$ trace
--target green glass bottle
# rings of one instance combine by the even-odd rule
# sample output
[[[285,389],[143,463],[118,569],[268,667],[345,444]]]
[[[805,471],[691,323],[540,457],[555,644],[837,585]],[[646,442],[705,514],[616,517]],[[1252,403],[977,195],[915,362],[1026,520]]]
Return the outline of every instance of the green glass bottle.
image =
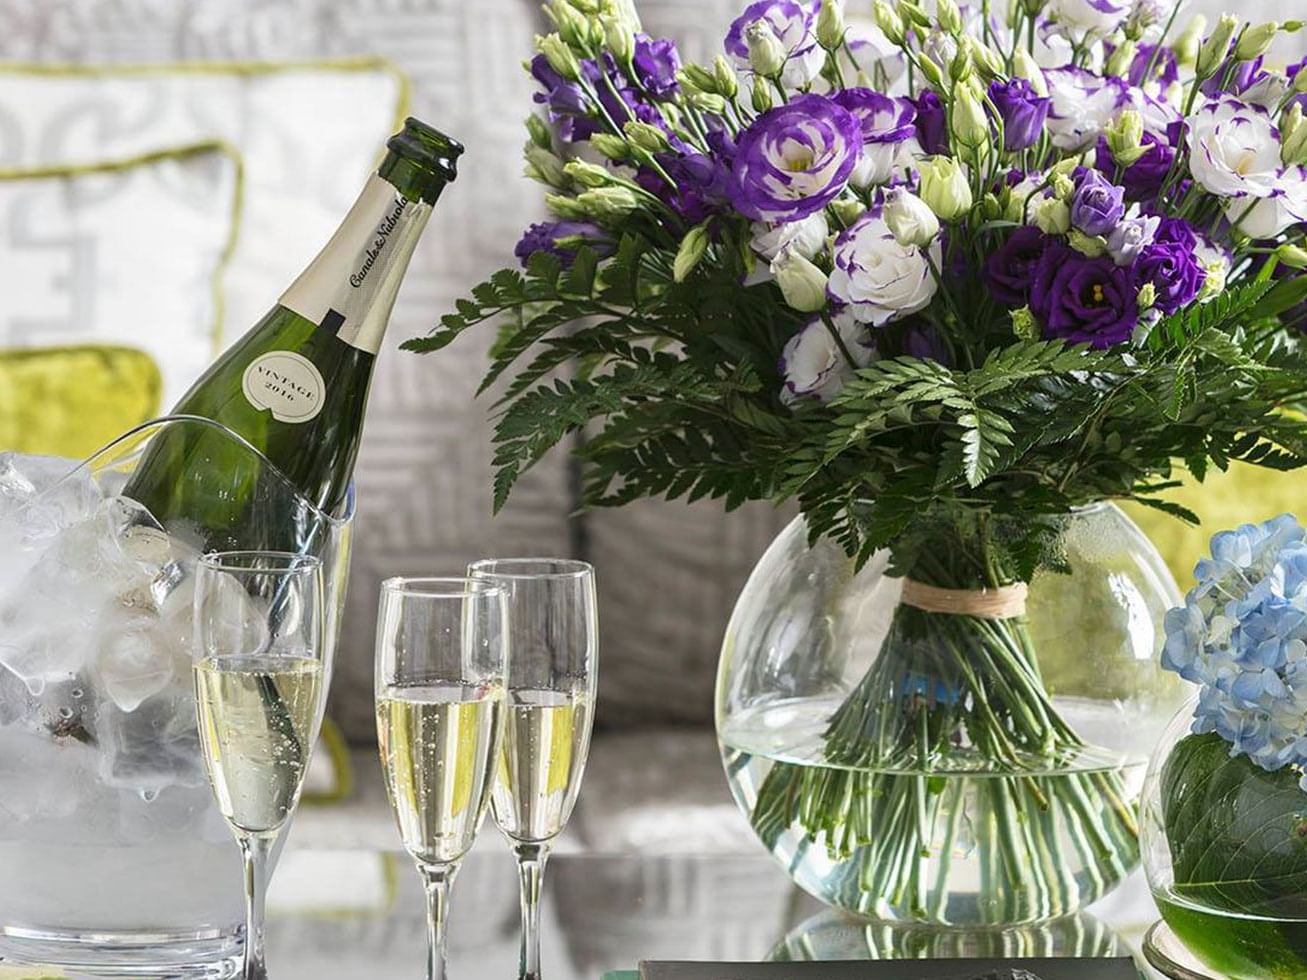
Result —
[[[173,415],[199,416],[219,422],[248,441],[312,504],[329,514],[340,507],[350,482],[361,437],[372,371],[399,285],[440,192],[456,175],[455,162],[462,149],[457,142],[410,117],[401,132],[388,139],[385,158],[327,245],[281,297],[277,305],[219,358],[174,407]],[[193,423],[168,429],[152,438],[123,493],[145,504],[164,526],[180,518],[200,525],[208,544],[219,546],[236,541],[248,547],[251,535],[234,533],[246,519],[259,482],[268,478],[254,457],[219,430]]]

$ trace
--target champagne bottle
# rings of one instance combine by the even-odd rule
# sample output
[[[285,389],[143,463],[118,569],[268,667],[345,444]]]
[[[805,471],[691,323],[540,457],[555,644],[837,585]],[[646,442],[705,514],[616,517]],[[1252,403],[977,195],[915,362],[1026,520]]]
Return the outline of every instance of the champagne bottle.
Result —
[[[373,367],[400,283],[440,191],[456,177],[455,163],[462,145],[411,117],[400,132],[389,139],[382,163],[325,247],[259,322],[219,358],[179,401],[171,414],[203,417],[220,423],[248,440],[307,500],[330,513],[342,505],[357,456]],[[163,430],[147,446],[123,493],[143,503],[165,527],[178,518],[197,524],[209,546],[250,546],[250,534],[238,535],[268,468],[218,430],[193,423]],[[261,547],[287,543],[263,541]]]

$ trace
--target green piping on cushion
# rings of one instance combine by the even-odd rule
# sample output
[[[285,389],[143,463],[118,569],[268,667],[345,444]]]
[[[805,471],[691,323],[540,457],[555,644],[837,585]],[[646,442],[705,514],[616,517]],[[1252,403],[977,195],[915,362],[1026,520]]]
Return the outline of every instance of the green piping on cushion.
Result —
[[[213,323],[211,329],[212,351],[215,356],[222,351],[224,316],[223,280],[238,240],[243,208],[244,182],[244,165],[240,153],[226,141],[207,140],[121,158],[80,164],[60,164],[13,168],[0,168],[0,181],[14,181],[30,179],[69,178],[100,173],[122,173],[165,160],[179,160],[215,152],[227,156],[235,165],[235,178],[226,241],[210,278],[213,307]]]

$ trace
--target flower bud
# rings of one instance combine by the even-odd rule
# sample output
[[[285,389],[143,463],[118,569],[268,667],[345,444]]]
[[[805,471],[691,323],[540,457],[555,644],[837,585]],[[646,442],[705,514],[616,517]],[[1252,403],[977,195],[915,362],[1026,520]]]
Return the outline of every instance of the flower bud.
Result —
[[[616,161],[625,160],[629,155],[629,148],[626,140],[615,135],[604,133],[597,133],[590,136],[589,143],[605,158]]]
[[[699,65],[690,63],[685,65],[676,72],[678,83],[689,92],[699,91],[712,93],[717,91],[717,81],[714,73]]]
[[[905,247],[926,247],[936,238],[940,227],[937,216],[919,197],[902,188],[897,188],[889,192],[883,208],[883,218],[898,243]]]
[[[970,58],[979,71],[988,81],[1001,77],[1005,74],[1005,67],[1002,57],[982,42],[968,36],[964,41]]]
[[[1115,47],[1105,66],[1106,73],[1111,76],[1125,78],[1128,74],[1137,53],[1137,44],[1132,40],[1126,40]]]
[[[545,56],[551,68],[566,80],[575,81],[580,78],[580,65],[573,51],[557,33],[536,37],[536,49]]]
[[[998,220],[1003,217],[1004,209],[997,195],[991,192],[987,192],[982,196],[980,204],[980,213],[983,220]]]
[[[986,143],[991,137],[988,118],[979,102],[969,90],[960,86],[954,102],[950,123],[952,135],[959,144],[974,149]]]
[[[1140,310],[1144,311],[1152,308],[1156,302],[1156,286],[1151,282],[1146,282],[1138,289],[1137,296],[1137,304]]]
[[[673,277],[675,282],[683,282],[703,258],[708,244],[708,233],[706,224],[700,224],[690,229],[680,243],[673,262]]]
[[[528,143],[525,149],[526,168],[525,172],[528,177],[552,187],[562,187],[565,182],[563,161],[550,150],[539,146],[534,143]]]
[[[843,0],[822,0],[816,26],[816,37],[820,45],[828,51],[837,49],[843,43],[846,29],[843,11]]]
[[[936,9],[937,19],[941,29],[955,36],[962,35],[963,21],[960,10],[955,0],[937,0]]]
[[[785,247],[769,265],[787,305],[800,312],[813,312],[826,306],[827,276],[817,266],[790,247]]]
[[[778,75],[784,67],[789,54],[766,20],[759,20],[751,23],[745,28],[744,37],[747,45],[750,68],[758,75],[768,77]]]
[[[941,91],[946,88],[943,74],[938,66],[929,58],[923,58],[919,60],[918,66],[929,84],[934,88]]]
[[[1069,204],[1075,193],[1076,186],[1073,180],[1064,173],[1057,172],[1052,175],[1050,191],[1055,198]]]
[[[751,103],[754,110],[760,114],[771,109],[774,103],[769,85],[760,79],[755,79],[751,87]]]
[[[656,126],[641,121],[631,120],[626,123],[623,130],[628,139],[633,145],[653,153],[663,152],[669,149],[670,145],[664,132]]]
[[[1142,143],[1144,129],[1142,115],[1137,110],[1126,109],[1106,127],[1106,138],[1113,158],[1120,166],[1129,167],[1148,152]]]
[[[942,221],[953,221],[965,215],[971,208],[973,201],[970,186],[962,166],[954,158],[943,156],[934,156],[926,159],[920,165],[919,195],[924,202]]]
[[[1091,236],[1073,228],[1068,231],[1068,241],[1071,246],[1089,258],[1095,258],[1108,253],[1107,242],[1100,236]]]
[[[552,131],[546,122],[538,116],[530,115],[524,120],[531,141],[535,146],[552,151],[553,145]]]
[[[832,202],[829,206],[842,226],[848,227],[858,220],[866,211],[866,205],[856,198],[842,197]]]
[[[584,48],[588,44],[591,20],[564,0],[556,0],[546,10],[546,14],[553,21],[562,40],[571,46]]]
[[[898,12],[906,24],[912,25],[923,31],[929,31],[934,25],[931,19],[920,6],[911,0],[898,0]]]
[[[1307,94],[1307,64],[1295,74],[1292,81],[1294,91],[1300,94]]]
[[[1240,60],[1253,60],[1265,54],[1275,39],[1281,27],[1277,22],[1271,21],[1248,27],[1243,32],[1235,46],[1235,59]]]
[[[1010,315],[1012,323],[1013,332],[1018,339],[1027,340],[1036,340],[1040,338],[1040,329],[1039,322],[1028,306],[1023,306],[1012,311]]]
[[[1286,243],[1278,247],[1275,254],[1281,263],[1293,269],[1307,269],[1307,250],[1299,246]]]
[[[545,199],[547,207],[559,218],[584,220],[593,216],[591,210],[581,203],[579,199],[563,194],[546,194]]]
[[[698,92],[689,96],[688,101],[691,106],[709,114],[721,115],[725,111],[726,101],[722,96],[703,92]],[[674,107],[669,103],[665,103],[661,108],[666,113]]]
[[[603,167],[580,159],[574,159],[569,161],[562,167],[563,173],[577,185],[582,187],[591,188],[605,187],[613,181],[613,175]]]
[[[1179,67],[1190,67],[1195,63],[1200,45],[1207,25],[1207,19],[1202,13],[1194,16],[1181,34],[1172,45]]]
[[[733,99],[738,91],[738,82],[735,70],[731,63],[723,56],[719,54],[714,61],[712,77],[716,84],[715,92],[727,99]]]
[[[635,38],[631,30],[620,18],[604,17],[601,21],[604,33],[605,45],[619,64],[629,64],[634,52]]]
[[[1023,78],[1029,81],[1036,94],[1041,97],[1048,97],[1048,91],[1046,79],[1043,71],[1030,53],[1024,46],[1018,45],[1013,54],[1013,70],[1015,77]]]
[[[902,17],[884,0],[876,0],[874,7],[875,20],[877,25],[891,43],[897,45],[903,45],[906,38],[906,29]]]
[[[1288,166],[1307,164],[1307,127],[1303,121],[1303,111],[1299,105],[1293,104],[1285,114],[1281,128],[1281,159]]]
[[[1224,62],[1228,56],[1232,40],[1239,27],[1239,22],[1232,15],[1226,14],[1221,16],[1211,33],[1199,49],[1196,62],[1196,72],[1200,79],[1212,76]]]
[[[1034,202],[1032,217],[1036,226],[1047,235],[1060,235],[1065,234],[1070,230],[1071,224],[1070,206],[1065,202],[1055,197],[1047,197]]]
[[[970,52],[966,45],[959,45],[954,56],[948,65],[949,76],[955,84],[964,82],[970,78],[973,68]]]
[[[582,192],[576,199],[578,203],[590,215],[600,220],[613,220],[622,218],[639,207],[639,200],[631,190],[621,186],[607,186]]]

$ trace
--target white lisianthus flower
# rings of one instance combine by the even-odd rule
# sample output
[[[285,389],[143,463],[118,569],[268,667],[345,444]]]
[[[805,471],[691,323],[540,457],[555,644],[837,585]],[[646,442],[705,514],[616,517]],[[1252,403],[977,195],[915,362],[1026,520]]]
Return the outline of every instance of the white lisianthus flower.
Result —
[[[900,245],[879,210],[870,211],[840,235],[834,246],[834,268],[829,278],[828,291],[831,296],[847,305],[856,320],[876,326],[881,326],[917,311],[929,304],[937,289],[937,283],[931,271],[926,252],[917,247]],[[940,259],[940,246],[937,239],[930,247],[930,255],[937,266]]]
[[[784,384],[781,394],[782,401],[791,405],[805,398],[814,398],[824,403],[835,397],[857,368],[865,367],[878,357],[868,329],[845,310],[831,318],[838,341],[828,325],[819,317],[812,319],[786,343],[781,355],[780,368]]]
[[[883,211],[885,222],[898,243],[904,246],[924,247],[932,243],[939,233],[940,225],[937,216],[919,197],[903,188],[894,188],[888,192]]]
[[[826,305],[827,277],[823,271],[792,248],[783,248],[771,263],[770,268],[786,302],[790,307],[802,312],[812,312],[820,309]]]
[[[1281,169],[1279,135],[1270,117],[1265,111],[1227,95],[1209,101],[1187,119],[1187,138],[1190,155],[1190,170],[1197,183],[1212,194],[1224,197],[1267,197],[1273,192]]]
[[[1196,298],[1199,303],[1207,302],[1224,292],[1229,273],[1232,267],[1232,257],[1229,251],[1216,244],[1204,234],[1199,233],[1194,251],[1195,258],[1203,269],[1205,276],[1203,284]]]
[[[785,248],[791,248],[803,257],[810,260],[820,253],[830,232],[825,211],[818,211],[798,221],[780,223],[754,222],[751,227],[751,248],[770,262]]]
[[[1246,196],[1228,199],[1224,209],[1227,218],[1239,231],[1253,239],[1269,239],[1275,237],[1292,226],[1307,220],[1307,166],[1284,167],[1271,194],[1265,197]]]
[[[1090,36],[1101,38],[1111,34],[1124,23],[1134,7],[1134,0],[1049,0],[1043,12],[1053,21],[1058,30],[1070,38],[1078,41]]]
[[[865,76],[866,87],[874,87],[888,94],[898,94],[898,90],[907,88],[895,84],[905,76],[907,64],[901,49],[890,42],[875,22],[852,19],[854,15],[850,12],[851,21],[845,35],[845,44],[834,53],[844,77],[856,80],[859,75]]]
[[[1062,150],[1081,150],[1096,142],[1107,126],[1130,102],[1128,86],[1119,78],[1099,76],[1073,65],[1046,70],[1045,75],[1052,102],[1046,123],[1053,144]]]
[[[793,0],[761,0],[750,5],[730,26],[725,41],[726,50],[740,70],[751,71],[755,69],[750,54],[751,45],[756,52],[764,46],[775,52],[781,80],[788,89],[798,89],[806,86],[817,78],[826,59],[826,51],[818,44],[815,34],[816,7]]]
[[[1292,83],[1283,73],[1272,71],[1267,71],[1261,73],[1255,82],[1238,93],[1239,98],[1243,101],[1263,108],[1272,113],[1278,109],[1292,90]]]

